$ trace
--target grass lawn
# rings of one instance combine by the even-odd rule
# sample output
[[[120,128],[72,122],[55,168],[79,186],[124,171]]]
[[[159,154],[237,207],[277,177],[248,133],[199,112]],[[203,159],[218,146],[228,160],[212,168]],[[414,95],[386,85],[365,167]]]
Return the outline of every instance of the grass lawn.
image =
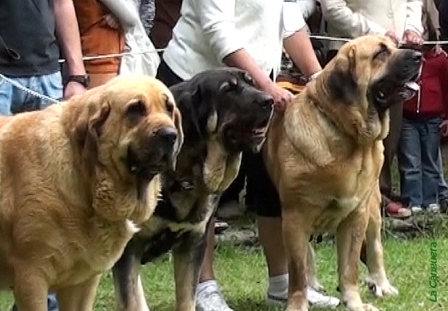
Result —
[[[400,291],[400,295],[386,300],[375,299],[367,290],[365,286],[361,286],[363,301],[372,303],[381,310],[394,311],[413,311],[448,310],[448,240],[444,238],[420,238],[412,240],[397,240],[390,238],[385,241],[385,252],[387,269],[390,280]],[[236,246],[228,242],[218,244],[215,267],[225,295],[230,305],[237,311],[245,311],[282,310],[266,307],[264,302],[267,283],[265,262],[260,247],[252,247]],[[167,257],[152,265],[145,267],[144,274],[144,282],[147,298],[150,303],[151,311],[162,311],[173,310],[174,302],[174,293],[171,260]],[[335,247],[328,242],[317,245],[317,255],[319,276],[323,284],[332,295],[339,295],[336,291],[336,264]],[[107,274],[101,283],[96,302],[95,311],[114,311],[114,296],[110,273]],[[429,298],[431,289],[429,283],[431,274],[430,267],[431,253],[430,255],[431,242],[437,242],[437,256],[438,268],[437,273],[439,280],[437,288],[438,298],[438,303],[431,302]],[[0,293],[0,311],[8,311],[12,302],[10,293]],[[366,275],[366,270],[362,266],[360,280]]]

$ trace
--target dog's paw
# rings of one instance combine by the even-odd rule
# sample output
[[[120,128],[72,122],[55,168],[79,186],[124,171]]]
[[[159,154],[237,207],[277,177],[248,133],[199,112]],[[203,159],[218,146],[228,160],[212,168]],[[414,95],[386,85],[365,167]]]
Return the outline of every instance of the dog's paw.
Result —
[[[348,307],[348,310],[351,311],[379,311],[379,309],[369,304],[361,304],[356,306],[350,307]]]
[[[323,285],[322,285],[317,281],[313,282],[310,282],[309,285],[311,288],[320,293],[326,293],[326,291]]]
[[[367,284],[369,288],[376,297],[380,297],[395,296],[399,293],[397,289],[391,285],[387,279],[384,281],[380,282],[371,277],[367,277],[366,280],[366,284]]]

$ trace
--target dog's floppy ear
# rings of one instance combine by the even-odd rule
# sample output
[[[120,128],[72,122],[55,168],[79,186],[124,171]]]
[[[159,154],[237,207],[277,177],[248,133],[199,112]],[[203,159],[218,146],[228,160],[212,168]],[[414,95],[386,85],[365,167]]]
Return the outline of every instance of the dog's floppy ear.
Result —
[[[197,81],[196,83],[185,82],[175,86],[171,89],[178,107],[182,116],[182,125],[184,133],[188,133],[186,136],[192,139],[197,139],[197,136],[200,136],[204,134],[208,114],[207,110],[211,104],[211,103],[202,102],[206,100],[200,85]]]
[[[334,68],[328,78],[327,86],[333,98],[339,102],[350,104],[358,100],[360,96],[360,90],[358,85],[356,57],[356,49],[353,45],[345,56],[337,55],[334,61]]]
[[[171,161],[172,165],[172,170],[174,171],[176,167],[177,157],[180,152],[181,148],[183,144],[184,138],[182,122],[182,119],[180,111],[176,106],[173,111],[173,120],[178,133],[176,142],[174,148],[175,152],[173,153],[173,157]]]
[[[74,136],[79,143],[82,151],[82,157],[90,162],[97,161],[98,145],[98,141],[102,131],[102,126],[109,116],[111,107],[109,103],[105,102],[92,102],[87,104],[79,116],[78,120],[75,123],[74,130]]]

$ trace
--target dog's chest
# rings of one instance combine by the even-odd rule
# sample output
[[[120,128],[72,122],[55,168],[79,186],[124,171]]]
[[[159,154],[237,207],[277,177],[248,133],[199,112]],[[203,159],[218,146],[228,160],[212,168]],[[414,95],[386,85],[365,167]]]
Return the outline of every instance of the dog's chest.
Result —
[[[367,212],[367,205],[369,199],[375,191],[379,190],[378,180],[379,176],[380,166],[370,158],[364,157],[358,157],[350,161],[341,161],[337,167],[328,170],[322,169],[319,173],[314,175],[319,177],[311,177],[307,184],[309,192],[309,198],[314,198],[314,202],[323,207],[321,212],[314,222],[313,226],[316,232],[328,232],[333,233],[345,218],[357,209],[362,209]]]
[[[60,264],[58,276],[55,285],[60,286],[82,282],[96,274],[110,270],[121,255],[126,245],[138,229],[129,219],[120,224],[112,224],[105,222],[95,221],[95,230],[86,230],[84,239],[87,242],[79,244],[74,241],[69,242],[61,252],[65,259],[59,258],[58,264]]]
[[[110,270],[121,255],[126,245],[139,229],[131,220],[126,220],[120,225],[114,225],[109,228],[105,228],[96,232],[95,240],[93,241],[96,249],[92,249],[89,253],[96,255],[89,259],[89,263],[93,270],[104,271]]]
[[[156,259],[166,253],[173,248],[185,242],[200,238],[205,234],[206,228],[214,210],[218,196],[214,195],[204,195],[195,198],[197,200],[190,200],[178,201],[174,204],[166,199],[160,202],[156,208],[154,215],[142,227],[142,229],[138,236],[143,242],[143,246],[144,252],[142,260],[143,263]]]

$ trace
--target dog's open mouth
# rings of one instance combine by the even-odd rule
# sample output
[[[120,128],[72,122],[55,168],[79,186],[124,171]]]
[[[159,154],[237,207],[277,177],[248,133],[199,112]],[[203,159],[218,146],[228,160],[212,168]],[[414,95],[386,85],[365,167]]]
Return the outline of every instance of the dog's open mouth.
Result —
[[[252,129],[245,129],[229,131],[228,137],[232,143],[237,143],[241,141],[246,141],[248,142],[262,140],[266,137],[267,130],[268,128],[267,123],[265,126],[259,127]]]
[[[132,175],[143,177],[150,179],[162,171],[166,167],[166,163],[168,163],[168,155],[166,154],[161,156],[161,158],[159,161],[155,161],[157,164],[152,163],[153,161],[147,161],[141,160],[135,150],[130,146],[128,150],[126,161],[127,167],[129,171]]]
[[[375,96],[376,102],[380,104],[383,107],[387,107],[389,106],[388,102],[390,101],[390,97],[393,93],[395,99],[403,100],[406,101],[412,99],[416,95],[420,88],[419,84],[417,82],[420,78],[420,71],[419,71],[406,81],[400,86],[393,92],[390,89],[390,85],[386,85],[382,88],[377,91]]]
[[[420,87],[419,86],[416,82],[413,81],[411,82],[404,83],[406,84],[400,88],[398,92],[398,96],[402,99],[406,101],[409,100],[415,96],[419,90]]]

